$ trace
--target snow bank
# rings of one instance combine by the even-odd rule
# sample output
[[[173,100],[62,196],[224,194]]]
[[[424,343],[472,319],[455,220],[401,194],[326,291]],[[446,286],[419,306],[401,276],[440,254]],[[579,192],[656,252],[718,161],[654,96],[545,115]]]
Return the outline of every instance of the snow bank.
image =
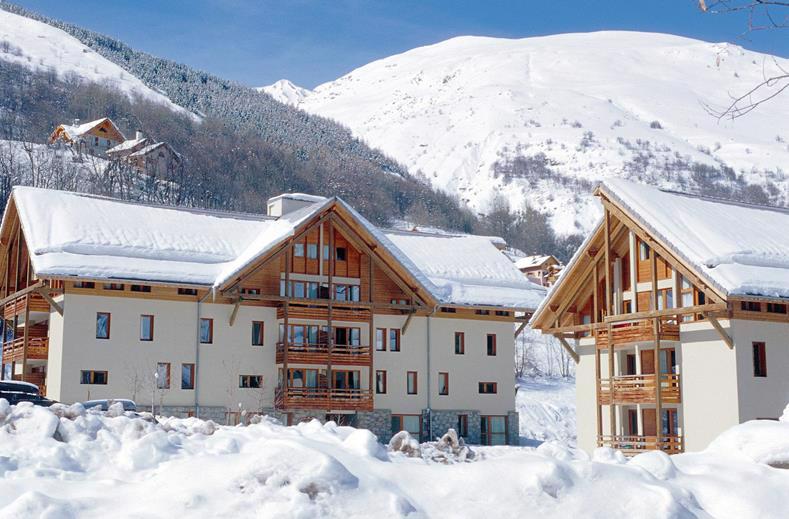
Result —
[[[536,449],[519,447],[474,447],[474,461],[449,463],[422,456],[413,457],[387,450],[367,431],[313,421],[288,428],[267,417],[247,427],[221,426],[194,418],[154,420],[150,415],[86,410],[81,405],[41,408],[26,404],[12,406],[0,399],[0,518],[37,517],[252,517],[526,517],[675,518],[706,517],[748,519],[784,517],[789,496],[789,471],[775,469],[742,456],[710,451],[669,457],[657,452],[643,454],[628,462],[611,449],[600,449],[592,458],[550,441]],[[412,446],[423,452],[433,450],[437,444]],[[753,434],[751,442],[763,442],[764,436]],[[450,437],[443,447],[458,447]],[[412,444],[412,439],[403,437],[401,444]],[[789,429],[789,423],[774,424]]]
[[[785,414],[781,421],[756,420],[744,423],[727,430],[711,443],[707,450],[713,452],[720,452],[730,454],[741,455],[756,462],[789,468],[789,422]]]

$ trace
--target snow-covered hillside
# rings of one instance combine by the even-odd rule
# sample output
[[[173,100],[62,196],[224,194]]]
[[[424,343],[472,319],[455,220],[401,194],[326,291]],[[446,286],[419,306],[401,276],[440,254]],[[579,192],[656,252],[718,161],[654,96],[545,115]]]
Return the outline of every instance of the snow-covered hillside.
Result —
[[[620,453],[600,448],[591,457],[552,441],[536,447],[474,447],[471,460],[445,455],[446,463],[436,462],[434,446],[407,444],[422,453],[417,458],[379,444],[370,432],[313,421],[288,428],[268,419],[251,426],[227,427],[195,419],[165,419],[160,422],[113,409],[106,413],[86,411],[79,404],[48,409],[25,404],[13,407],[0,399],[0,518],[197,517],[235,517],[352,518],[356,517],[465,518],[489,517],[550,519],[570,517],[668,519],[696,518],[785,519],[789,493],[789,471],[772,468],[789,460],[789,422],[750,422],[729,430],[706,452],[669,456],[661,452],[644,453],[628,461]]]
[[[139,79],[95,52],[70,35],[59,29],[38,21],[11,13],[0,9],[0,59],[38,70],[51,71],[57,74],[59,78],[64,79],[71,75],[75,75],[86,81],[106,84],[130,96],[138,96],[167,106],[174,110],[186,112],[183,108],[171,102],[167,96],[148,87]]]
[[[285,104],[296,106],[306,97],[311,94],[310,90],[297,86],[287,79],[282,79],[270,85],[256,88],[257,91],[266,93],[270,95],[276,100]]]
[[[736,121],[718,121],[705,111],[704,103],[720,108],[728,104],[731,94],[745,91],[761,81],[765,70],[789,69],[789,60],[769,57],[728,43],[709,43],[671,35],[633,32],[601,32],[518,39],[459,37],[370,63],[332,82],[321,85],[299,102],[298,107],[345,123],[358,136],[406,165],[413,172],[422,172],[433,185],[457,194],[474,208],[484,211],[495,193],[502,193],[517,210],[526,198],[533,206],[552,215],[554,228],[564,233],[590,229],[598,210],[589,197],[590,182],[611,175],[634,177],[663,186],[686,188],[696,163],[718,168],[723,165],[745,173],[744,180],[764,186],[769,179],[778,187],[777,199],[787,201],[783,173],[768,175],[789,163],[789,105],[784,97]],[[524,157],[519,167],[494,171],[494,164]]]

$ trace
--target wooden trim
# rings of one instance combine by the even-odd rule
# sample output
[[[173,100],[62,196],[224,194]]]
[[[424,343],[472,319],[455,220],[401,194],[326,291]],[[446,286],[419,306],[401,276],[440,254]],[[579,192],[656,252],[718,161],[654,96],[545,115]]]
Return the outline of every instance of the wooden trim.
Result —
[[[564,337],[559,335],[555,335],[555,336],[566,351],[572,357],[576,364],[579,364],[580,358],[576,351],[572,348]]]
[[[712,325],[719,334],[723,340],[730,350],[734,348],[734,342],[727,332],[725,330],[716,317],[705,311],[704,317],[708,319]]]
[[[516,339],[516,341],[518,337],[523,331],[528,324],[528,321],[524,321],[526,322],[522,322],[516,330],[514,334],[514,339]]]
[[[229,326],[233,326],[237,317],[238,312],[241,304],[241,300],[240,298],[235,301],[229,320]]]
[[[52,298],[49,293],[49,289],[45,287],[40,287],[37,291],[49,304],[59,315],[63,316],[63,307]]]

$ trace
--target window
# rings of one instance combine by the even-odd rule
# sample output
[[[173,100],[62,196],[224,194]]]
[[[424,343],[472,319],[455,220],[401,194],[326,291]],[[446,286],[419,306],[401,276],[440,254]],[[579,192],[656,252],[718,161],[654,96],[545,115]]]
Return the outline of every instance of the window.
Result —
[[[754,301],[741,301],[741,308],[743,311],[760,312],[761,310],[761,303]]]
[[[152,341],[154,336],[154,315],[140,315],[140,341]]]
[[[779,303],[767,303],[767,313],[787,314],[787,305]]]
[[[392,427],[392,433],[395,434],[401,431],[406,431],[413,436],[419,438],[421,434],[421,415],[392,415],[391,419]]]
[[[242,287],[240,290],[240,294],[243,295],[260,295],[261,293],[260,288]]]
[[[454,346],[455,354],[461,355],[465,353],[465,336],[464,332],[455,332],[454,339]]]
[[[294,244],[294,256],[297,257],[304,257],[305,253],[305,247],[303,243],[298,243]]]
[[[400,329],[389,329],[389,350],[394,352],[396,351],[400,351]]]
[[[305,298],[306,294],[306,286],[305,282],[296,281],[292,283],[292,296],[296,298]]]
[[[151,291],[151,286],[149,285],[144,285],[132,284],[130,288],[132,292],[137,292],[150,293]]]
[[[754,375],[756,377],[767,377],[766,356],[765,342],[752,342],[753,353]]]
[[[194,384],[195,364],[191,363],[186,364],[182,364],[181,377],[181,390],[194,390]]]
[[[347,300],[347,285],[335,285],[335,300],[342,301],[343,301]]]
[[[376,338],[375,347],[376,351],[386,351],[386,345],[385,341],[386,333],[386,328],[377,328],[376,331]]]
[[[509,317],[510,316],[510,312],[507,311],[497,310],[495,312],[496,317],[497,316]]]
[[[109,339],[110,337],[111,314],[104,312],[98,312],[96,315],[96,339]]]
[[[311,282],[307,283],[307,297],[313,299],[317,299],[319,296],[319,290],[318,288],[319,286],[317,282]]]
[[[497,394],[497,382],[479,382],[478,389],[479,394]]]
[[[157,368],[156,375],[157,373],[156,381],[158,389],[170,389],[170,363],[158,363]]]
[[[343,247],[337,247],[336,250],[336,261],[347,261],[347,249]]]
[[[89,289],[94,289],[95,287],[95,282],[77,281],[73,284],[74,288]]]
[[[125,287],[124,284],[116,283],[106,283],[104,284],[103,285],[103,289],[106,290],[119,291],[123,291]]]
[[[324,261],[328,260],[330,256],[329,253],[329,245],[324,245],[323,248],[323,259]]]
[[[360,301],[360,287],[357,285],[352,285],[350,286],[349,287],[349,300],[357,302]]]
[[[506,445],[507,441],[507,416],[481,416],[481,443],[484,445]]]
[[[488,310],[484,310],[479,309],[475,310],[475,312],[476,315],[481,315],[485,316],[490,315],[490,311]]]
[[[412,395],[416,395],[418,390],[417,381],[417,372],[413,371],[407,371],[407,394]]]
[[[449,395],[449,374],[446,372],[439,372],[438,381],[438,391],[439,395]]]
[[[487,352],[487,356],[494,356],[497,354],[496,339],[496,334],[488,334],[486,338]]]
[[[204,344],[211,344],[213,341],[213,319],[209,318],[200,318],[200,342]]]
[[[639,257],[640,261],[644,261],[649,259],[650,257],[650,247],[645,243],[640,241],[639,246]]]
[[[251,344],[255,346],[262,346],[264,343],[264,322],[260,321],[252,321],[252,340]]]
[[[387,394],[387,372],[384,370],[376,370],[376,394]]]
[[[195,296],[197,295],[197,289],[191,288],[178,288],[177,291],[178,295],[182,295]]]
[[[80,384],[85,384],[106,385],[108,382],[108,371],[82,370],[81,373]]]
[[[239,388],[258,389],[262,388],[262,376],[258,375],[240,375],[239,382]]]
[[[457,309],[453,307],[441,307],[440,310],[441,312],[446,313],[456,313],[457,311]]]
[[[315,243],[308,243],[307,246],[307,258],[310,259],[317,259],[318,253],[318,245]]]
[[[459,414],[457,422],[457,432],[459,437],[468,437],[468,415],[464,414]]]

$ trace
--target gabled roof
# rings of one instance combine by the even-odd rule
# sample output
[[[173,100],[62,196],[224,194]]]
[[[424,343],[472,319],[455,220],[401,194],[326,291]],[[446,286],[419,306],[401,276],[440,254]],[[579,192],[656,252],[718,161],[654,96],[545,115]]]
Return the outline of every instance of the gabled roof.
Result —
[[[95,128],[105,123],[109,123],[114,130],[124,139],[123,134],[112,121],[111,119],[106,117],[78,125],[70,125],[62,124],[60,127],[68,138],[68,139],[73,141],[78,139]]]
[[[417,292],[433,298],[432,303],[532,309],[544,295],[545,289],[529,282],[486,237],[424,234],[380,230],[345,202],[336,198],[324,199],[278,218],[254,215],[137,204],[98,196],[28,187],[14,187],[1,228],[7,232],[10,208],[16,209],[29,248],[34,271],[38,277],[80,277],[94,279],[116,279],[212,286],[221,290],[243,273],[329,210],[333,210],[346,221],[350,221],[366,243],[375,245],[375,254],[393,266]]]
[[[533,268],[541,266],[547,262],[551,261],[555,264],[559,264],[559,261],[552,255],[534,255],[532,256],[527,256],[519,259],[515,261],[515,265],[518,269],[522,269]]]
[[[107,150],[106,153],[108,155],[118,154],[132,150],[133,152],[137,148],[145,146],[148,142],[147,138],[143,137],[138,139],[130,139],[126,140],[119,144]]]
[[[173,154],[177,158],[180,160],[181,156],[168,144],[164,142],[158,142],[160,143],[148,144],[142,148],[134,152],[129,155],[130,158],[138,157],[142,157],[160,148],[165,148]]]
[[[600,184],[599,193],[617,205],[654,237],[697,273],[726,295],[776,297],[789,297],[789,209],[739,203],[667,191],[619,179],[609,179]]]

